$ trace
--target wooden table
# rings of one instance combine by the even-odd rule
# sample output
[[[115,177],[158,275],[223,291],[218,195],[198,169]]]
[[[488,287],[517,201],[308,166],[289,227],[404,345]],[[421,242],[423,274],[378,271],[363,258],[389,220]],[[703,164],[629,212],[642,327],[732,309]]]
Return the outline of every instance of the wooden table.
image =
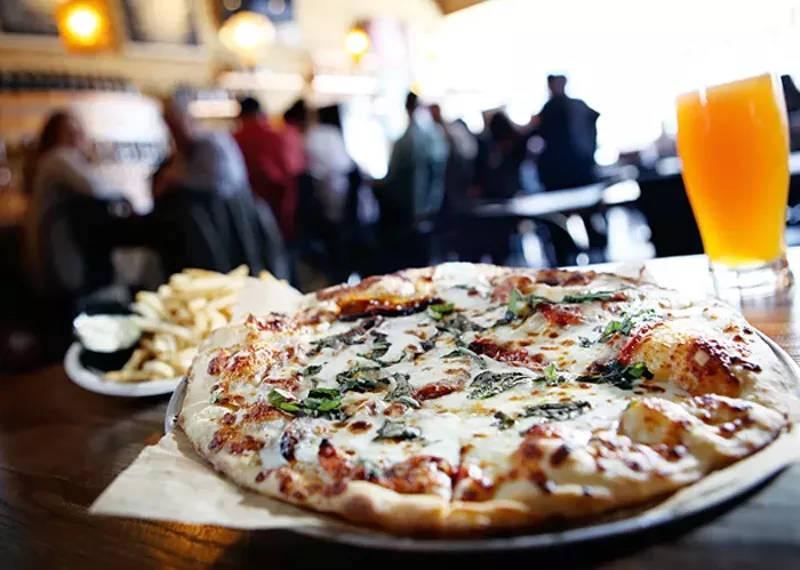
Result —
[[[33,373],[0,379],[0,569],[67,568],[113,570],[160,568],[254,569],[363,567],[381,569],[397,560],[407,567],[479,567],[492,569],[597,567],[610,570],[666,569],[694,570],[761,568],[772,570],[800,568],[800,466],[790,469],[739,505],[732,505],[704,516],[650,532],[549,553],[523,552],[485,555],[418,555],[357,550],[308,539],[285,532],[243,532],[226,529],[88,516],[86,508],[143,447],[160,439],[167,397],[138,400],[117,399],[88,393],[67,380],[61,367],[53,366]],[[800,358],[800,287],[785,301],[743,308],[751,322],[783,346],[796,359]],[[703,257],[661,259],[651,265],[653,272],[669,284],[703,287],[707,273]],[[789,256],[800,275],[800,249]]]

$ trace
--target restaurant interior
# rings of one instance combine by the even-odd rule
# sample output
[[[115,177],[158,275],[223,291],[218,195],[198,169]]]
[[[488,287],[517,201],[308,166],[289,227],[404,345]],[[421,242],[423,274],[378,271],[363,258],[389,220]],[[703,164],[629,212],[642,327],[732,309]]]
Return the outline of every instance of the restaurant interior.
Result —
[[[12,370],[62,355],[71,319],[96,297],[124,303],[138,290],[156,288],[170,274],[189,264],[226,272],[245,259],[233,252],[220,256],[195,244],[168,254],[132,235],[103,249],[112,264],[78,288],[62,284],[46,294],[31,269],[30,228],[36,158],[45,121],[67,109],[89,140],[93,177],[115,197],[107,203],[113,220],[145,217],[153,211],[154,175],[170,155],[172,138],[161,113],[178,98],[193,123],[203,129],[236,132],[244,98],[254,100],[278,137],[287,124],[284,113],[300,100],[304,105],[303,130],[335,109],[337,150],[351,174],[338,202],[319,201],[319,177],[337,164],[305,157],[293,177],[293,207],[258,187],[247,155],[252,191],[266,202],[273,215],[259,265],[304,291],[402,268],[459,260],[541,268],[703,253],[703,245],[685,192],[675,142],[675,95],[691,84],[713,46],[732,45],[746,57],[729,55],[721,65],[737,71],[766,59],[781,74],[790,122],[792,151],[800,151],[800,96],[791,78],[798,76],[796,2],[775,2],[760,10],[727,9],[723,18],[714,1],[697,8],[685,1],[653,8],[634,2],[528,2],[524,0],[279,0],[260,1],[14,0],[0,6],[0,247],[3,253],[0,335],[0,369]],[[420,97],[416,116],[438,125],[450,143],[440,202],[401,228],[394,227],[377,181],[386,180],[394,146],[410,123],[405,103],[409,91]],[[574,135],[576,144],[589,145],[589,172],[576,176],[575,156],[548,156],[548,144],[534,124],[550,96],[548,77],[565,77],[567,94],[595,114],[588,131]],[[789,156],[792,176],[786,238],[789,246],[800,242],[800,153]],[[92,242],[114,240],[89,231],[82,239]],[[318,152],[332,156],[322,135]],[[566,165],[573,175],[557,174]]]
[[[531,269],[653,266],[669,285],[691,287],[757,260],[779,286],[792,285],[800,228],[800,0],[258,0],[0,0],[0,386],[7,380],[0,407],[0,527],[23,529],[0,542],[26,562],[12,568],[133,568],[232,568],[254,560],[253,551],[285,561],[326,553],[295,538],[267,543],[235,531],[168,523],[96,522],[85,510],[145,446],[159,441],[170,395],[189,373],[199,344],[236,319],[246,284],[287,285],[304,294],[414,267],[466,262]],[[752,510],[678,550],[660,549],[608,568],[754,568],[774,554],[773,568],[798,568],[796,467],[789,500],[772,500],[783,519]],[[797,320],[791,300],[742,311],[792,355],[799,354]],[[96,315],[139,319],[133,345],[89,324]],[[585,566],[574,551],[568,559],[586,569],[619,556],[610,549]],[[739,79],[716,115],[715,91]],[[595,328],[606,340],[633,321],[623,312],[615,330]],[[43,457],[45,431],[64,449]],[[18,403],[46,392],[35,412]],[[434,303],[435,321],[454,309]],[[121,362],[96,357],[124,351]],[[460,345],[456,350],[480,361],[481,356]],[[522,310],[535,312],[535,294]],[[61,560],[54,543],[70,551]]]
[[[108,207],[113,219],[145,217],[153,210],[154,175],[171,151],[171,137],[162,115],[165,105],[179,98],[192,122],[204,129],[235,132],[240,122],[241,100],[252,97],[278,136],[286,124],[285,111],[302,100],[309,125],[333,108],[345,163],[352,166],[343,213],[327,216],[324,210],[343,207],[318,201],[313,169],[330,167],[306,163],[294,177],[294,212],[288,214],[251,179],[254,194],[265,197],[274,219],[260,265],[304,291],[408,266],[424,266],[454,259],[539,268],[703,253],[702,243],[683,185],[675,141],[675,96],[692,83],[714,45],[732,46],[722,65],[736,71],[767,59],[782,77],[789,118],[792,151],[800,151],[800,96],[791,78],[798,75],[796,2],[776,2],[755,12],[745,7],[721,14],[715,2],[695,8],[688,1],[652,9],[635,2],[554,2],[442,0],[301,0],[191,2],[14,0],[0,6],[0,214],[2,270],[0,369],[12,369],[61,355],[65,345],[44,331],[62,330],[93,295],[123,302],[138,290],[156,287],[167,275],[192,263],[222,272],[234,268],[242,255],[173,251],[170,258],[135,238],[110,246],[111,272],[78,291],[65,285],[49,299],[31,272],[26,225],[30,227],[37,150],[44,123],[58,111],[69,110],[90,141],[93,174],[114,196]],[[398,233],[375,189],[386,179],[393,147],[410,123],[404,102],[409,91],[420,97],[416,114],[439,125],[451,143],[443,199]],[[548,99],[549,76],[566,78],[568,95],[596,114],[589,131],[575,136],[590,146],[591,173],[575,177],[548,173],[560,158],[548,157],[547,143],[533,125]],[[790,155],[791,185],[786,235],[788,245],[800,244],[800,153]],[[112,239],[88,236],[88,242]]]

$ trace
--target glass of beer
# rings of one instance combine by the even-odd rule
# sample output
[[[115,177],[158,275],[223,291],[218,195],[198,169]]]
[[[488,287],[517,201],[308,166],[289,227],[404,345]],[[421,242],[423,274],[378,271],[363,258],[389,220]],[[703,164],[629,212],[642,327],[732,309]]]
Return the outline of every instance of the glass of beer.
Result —
[[[700,232],[717,294],[724,298],[726,290],[736,289],[743,296],[777,293],[791,286],[793,278],[786,260],[785,229],[789,182],[789,141],[787,116],[780,77],[769,73],[703,87],[677,97],[678,134],[677,141],[685,186]]]

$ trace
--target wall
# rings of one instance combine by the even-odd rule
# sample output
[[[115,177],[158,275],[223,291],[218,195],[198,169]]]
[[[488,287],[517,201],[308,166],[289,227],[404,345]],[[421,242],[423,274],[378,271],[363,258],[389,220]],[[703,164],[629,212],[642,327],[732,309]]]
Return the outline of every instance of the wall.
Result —
[[[145,92],[161,94],[172,90],[177,84],[186,83],[201,86],[211,86],[220,68],[228,68],[237,65],[235,59],[220,46],[216,38],[217,23],[212,0],[195,0],[198,33],[203,46],[199,49],[174,49],[142,50],[127,45],[122,41],[118,52],[94,55],[66,54],[57,39],[43,39],[5,35],[0,35],[0,67],[11,70],[18,69],[37,71],[55,70],[78,74],[107,74],[124,76]],[[296,0],[295,15],[303,40],[303,45],[298,47],[274,46],[261,62],[264,66],[275,70],[303,72],[309,61],[308,53],[340,53],[344,36],[357,18],[378,16],[393,17],[414,25],[426,27],[435,26],[442,16],[433,0]],[[118,2],[108,0],[116,24],[121,21],[121,9]],[[122,26],[116,25],[120,39]]]

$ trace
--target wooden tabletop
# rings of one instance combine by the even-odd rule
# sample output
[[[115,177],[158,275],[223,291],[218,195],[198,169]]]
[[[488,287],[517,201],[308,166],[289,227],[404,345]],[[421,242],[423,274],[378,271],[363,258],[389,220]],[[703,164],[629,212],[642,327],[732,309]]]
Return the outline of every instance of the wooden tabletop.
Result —
[[[133,460],[144,446],[157,442],[162,434],[166,397],[133,400],[107,397],[90,393],[71,383],[58,365],[27,374],[0,378],[0,568],[105,570],[262,568],[380,568],[394,560],[413,566],[481,567],[500,570],[528,567],[597,568],[612,570],[665,569],[694,570],[762,568],[772,570],[800,568],[800,466],[790,469],[742,501],[694,519],[638,535],[545,553],[511,552],[486,555],[419,555],[360,550],[321,542],[281,531],[245,532],[218,528],[90,516],[86,509],[117,474]],[[800,286],[785,300],[743,306],[743,311],[753,324],[782,345],[796,361],[800,358]],[[650,264],[654,274],[668,284],[702,289],[707,277],[704,257],[664,259]],[[791,252],[790,259],[800,276],[800,250]]]

